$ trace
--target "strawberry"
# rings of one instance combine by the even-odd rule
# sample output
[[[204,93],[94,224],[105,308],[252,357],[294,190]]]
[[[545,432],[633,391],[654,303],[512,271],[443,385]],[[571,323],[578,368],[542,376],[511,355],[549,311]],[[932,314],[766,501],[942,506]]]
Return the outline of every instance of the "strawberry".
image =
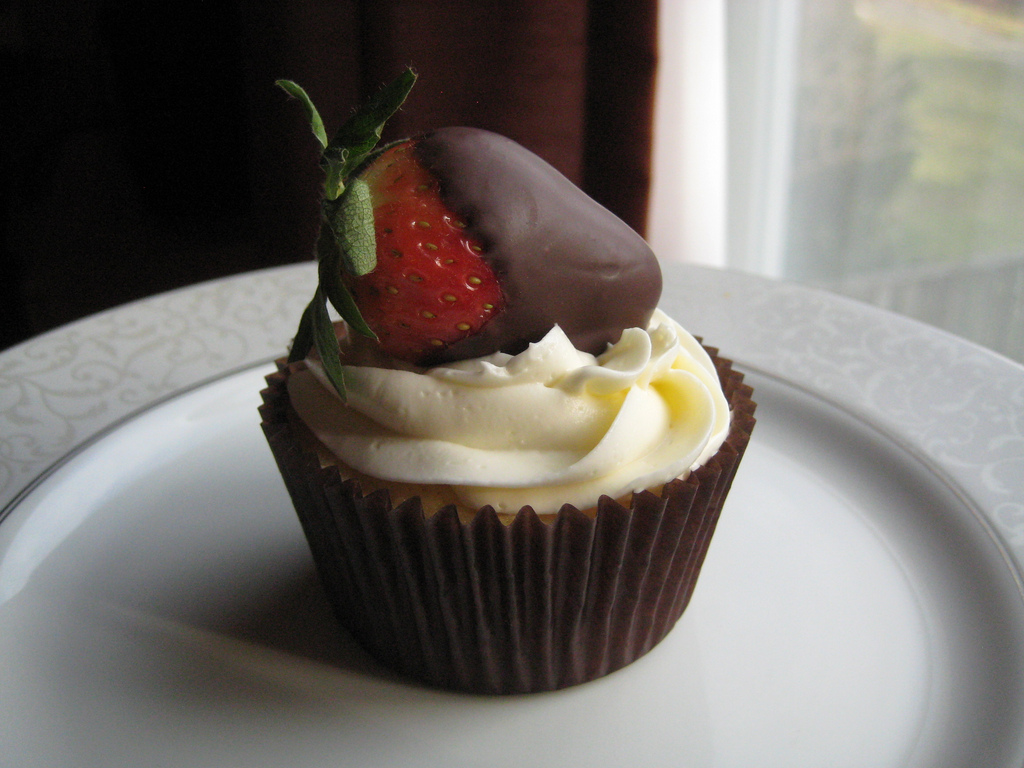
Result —
[[[647,326],[661,293],[661,275],[657,259],[640,236],[540,158],[509,139],[475,128],[443,128],[375,150],[384,123],[401,105],[417,77],[409,69],[354,113],[329,142],[318,114],[303,89],[287,80],[278,83],[305,105],[314,132],[324,148],[320,161],[326,175],[321,209],[323,224],[317,246],[319,285],[300,322],[289,359],[301,360],[314,345],[337,392],[345,397],[344,366],[326,303],[333,305],[353,332],[376,341],[389,356],[424,366],[504,352],[516,355],[558,325],[578,350],[598,355],[627,328]]]
[[[383,350],[394,357],[415,363],[428,361],[456,341],[472,335],[504,308],[504,298],[495,273],[481,256],[484,250],[482,241],[467,233],[466,223],[443,203],[439,182],[415,157],[413,141],[405,141],[386,149],[358,174],[370,187],[376,244],[376,267],[363,276],[346,275],[344,279],[367,325],[375,332]]]

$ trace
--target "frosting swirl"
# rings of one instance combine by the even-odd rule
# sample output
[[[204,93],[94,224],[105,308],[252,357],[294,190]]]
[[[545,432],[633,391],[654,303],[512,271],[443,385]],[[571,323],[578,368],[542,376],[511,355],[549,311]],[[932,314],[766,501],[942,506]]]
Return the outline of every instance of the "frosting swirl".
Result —
[[[458,503],[472,509],[489,504],[499,513],[513,513],[526,504],[539,513],[554,512],[566,501],[582,509],[593,507],[602,494],[616,498],[684,476],[716,452],[728,434],[730,410],[707,352],[682,327],[658,309],[647,328],[630,328],[599,357],[576,350],[558,326],[517,356],[500,353],[416,371],[364,366],[345,366],[348,404],[342,405],[315,358],[290,376],[289,393],[295,410],[320,441],[345,464],[358,472],[384,481],[450,487]]]

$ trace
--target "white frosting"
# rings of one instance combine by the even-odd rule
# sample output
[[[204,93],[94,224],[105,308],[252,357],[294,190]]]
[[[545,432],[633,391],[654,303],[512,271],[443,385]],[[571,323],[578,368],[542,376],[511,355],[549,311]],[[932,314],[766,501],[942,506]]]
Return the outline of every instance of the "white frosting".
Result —
[[[684,476],[717,452],[728,433],[730,413],[711,360],[698,341],[665,314],[657,310],[648,329],[626,329],[619,342],[598,357],[577,351],[558,326],[519,355],[496,354],[418,372],[359,366],[345,366],[348,403],[343,405],[314,359],[290,377],[289,390],[294,408],[316,436],[345,464],[363,474],[386,481],[451,487],[457,501],[472,509],[489,503],[500,513],[513,513],[527,503],[540,513],[557,511],[565,501],[583,509],[593,507],[603,493],[616,498]]]

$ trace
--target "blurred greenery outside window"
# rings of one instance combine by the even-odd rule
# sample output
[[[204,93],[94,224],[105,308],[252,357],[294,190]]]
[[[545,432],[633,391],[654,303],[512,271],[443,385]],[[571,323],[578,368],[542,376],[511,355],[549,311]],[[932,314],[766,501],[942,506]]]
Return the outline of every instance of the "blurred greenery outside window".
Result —
[[[966,254],[986,258],[1019,257],[1024,243],[1024,22],[1016,16],[1020,3],[937,0],[898,1],[868,0],[857,3],[806,3],[793,162],[789,268],[794,277],[813,278],[868,271],[896,263],[911,265],[962,260]],[[838,253],[845,258],[831,265],[813,257],[816,252]],[[835,217],[820,217],[821,210],[833,212]]]
[[[728,140],[717,169],[727,180],[720,235],[704,239],[712,247],[695,247],[686,227],[712,220],[715,207],[694,194],[671,196],[659,193],[659,166],[673,157],[662,149],[679,129],[668,118],[656,124],[653,212],[652,242],[676,258],[754,272],[832,290],[923,320],[1024,362],[1024,0],[704,0],[719,5],[722,16],[723,124]],[[717,118],[714,102],[707,99],[692,119],[675,121],[706,147],[714,145],[698,132]],[[713,57],[710,65],[692,65],[682,79],[682,88],[716,70]],[[673,225],[685,235],[672,241]],[[681,163],[679,175],[693,172]]]

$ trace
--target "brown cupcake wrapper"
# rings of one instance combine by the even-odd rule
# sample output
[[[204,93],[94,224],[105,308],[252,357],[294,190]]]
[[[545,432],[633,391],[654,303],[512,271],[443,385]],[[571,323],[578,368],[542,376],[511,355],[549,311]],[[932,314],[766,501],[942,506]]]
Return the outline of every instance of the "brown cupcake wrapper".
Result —
[[[629,664],[655,646],[675,624],[690,600],[723,504],[754,425],[752,392],[729,362],[710,350],[733,413],[731,432],[717,454],[687,478],[666,484],[660,495],[647,491],[634,494],[629,508],[602,496],[592,517],[567,504],[548,522],[526,506],[506,525],[488,505],[465,523],[451,505],[427,517],[417,497],[393,507],[385,490],[363,495],[357,481],[342,480],[336,467],[322,468],[315,453],[302,446],[289,419],[285,368],[270,376],[263,394],[262,425],[301,522],[321,580],[342,625],[378,660],[408,675],[436,686],[469,692],[502,694],[553,690],[595,679]]]

